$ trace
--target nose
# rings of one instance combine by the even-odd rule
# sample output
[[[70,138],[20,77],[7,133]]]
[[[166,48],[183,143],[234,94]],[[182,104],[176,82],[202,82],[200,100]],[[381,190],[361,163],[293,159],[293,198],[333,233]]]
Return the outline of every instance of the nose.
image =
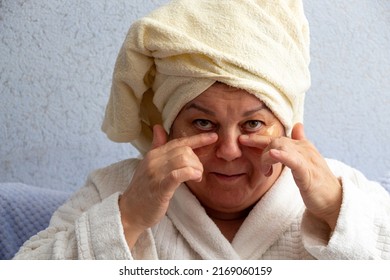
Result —
[[[219,132],[218,142],[216,144],[216,155],[217,157],[226,161],[232,161],[242,156],[242,151],[239,143],[238,138],[240,134],[238,132],[232,131],[226,131],[224,132]]]

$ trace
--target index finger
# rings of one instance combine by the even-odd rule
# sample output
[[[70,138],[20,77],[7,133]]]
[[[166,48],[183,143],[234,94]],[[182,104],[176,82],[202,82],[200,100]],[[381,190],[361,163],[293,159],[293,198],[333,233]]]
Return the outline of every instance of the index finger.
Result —
[[[273,138],[269,136],[259,135],[253,134],[249,135],[245,134],[239,137],[239,140],[242,145],[246,146],[260,149],[264,149],[271,143]]]
[[[168,142],[166,146],[168,150],[179,147],[187,146],[193,149],[196,149],[205,146],[209,145],[216,142],[218,138],[217,134],[213,132],[209,132],[211,133],[202,133],[186,137],[178,138],[172,140]]]

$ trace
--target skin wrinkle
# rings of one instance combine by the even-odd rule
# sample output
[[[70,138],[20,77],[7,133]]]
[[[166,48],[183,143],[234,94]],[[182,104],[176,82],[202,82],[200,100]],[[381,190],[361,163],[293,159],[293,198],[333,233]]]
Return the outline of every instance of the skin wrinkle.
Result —
[[[282,168],[282,164],[276,164],[272,176],[265,176],[262,172],[260,160],[262,151],[256,148],[243,146],[238,139],[243,135],[254,133],[266,136],[278,137],[284,135],[284,127],[268,108],[258,98],[242,89],[235,89],[219,83],[214,85],[189,103],[180,111],[171,128],[170,138],[181,138],[205,132],[194,125],[194,120],[201,119],[213,123],[211,131],[218,133],[218,141],[213,144],[193,150],[204,166],[204,174],[201,182],[187,182],[189,189],[195,194],[211,216],[224,220],[231,214],[236,217],[240,217],[250,209],[274,183],[279,176]],[[262,121],[262,126],[251,131],[247,129],[249,121]],[[237,153],[237,158],[228,159],[230,149]],[[227,182],[222,182],[228,177],[215,176],[220,172],[231,177]],[[237,184],[233,184],[229,181],[239,177]]]
[[[134,225],[125,229],[127,242],[131,248],[143,230],[158,223],[166,213],[170,200],[181,183],[185,183],[226,238],[231,241],[252,208],[275,183],[285,166],[290,169],[295,182],[301,193],[302,198],[309,211],[328,224],[332,231],[335,227],[340,208],[342,195],[340,183],[332,173],[323,157],[305,137],[302,123],[295,124],[290,137],[285,137],[285,128],[276,116],[268,109],[256,110],[264,106],[261,100],[244,90],[228,91],[221,85],[213,85],[188,104],[194,103],[209,110],[182,110],[175,119],[168,135],[161,125],[154,125],[153,130],[153,139],[151,149],[140,163],[129,186],[119,201],[124,225]],[[153,171],[154,178],[145,177],[145,173]],[[303,163],[297,165],[299,159]],[[145,188],[150,189],[144,194]]]

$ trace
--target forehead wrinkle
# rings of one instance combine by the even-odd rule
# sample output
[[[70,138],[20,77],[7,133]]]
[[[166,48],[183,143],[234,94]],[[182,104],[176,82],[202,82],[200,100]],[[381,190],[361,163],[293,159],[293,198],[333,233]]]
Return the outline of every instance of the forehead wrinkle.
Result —
[[[260,111],[265,109],[268,110],[268,108],[262,103],[260,106],[254,109],[249,110],[243,113],[242,116],[244,117],[248,117]]]
[[[204,107],[200,105],[195,103],[192,103],[187,106],[186,106],[185,110],[187,110],[194,109],[202,112],[209,115],[216,116],[215,112]]]
[[[204,113],[212,116],[216,116],[216,113],[213,111],[198,104],[194,102],[191,103],[185,107],[186,112],[188,110],[194,109],[200,111]],[[242,113],[242,117],[248,117],[255,114],[260,111],[266,109],[264,110],[268,110],[268,108],[262,103],[259,107],[246,111]]]

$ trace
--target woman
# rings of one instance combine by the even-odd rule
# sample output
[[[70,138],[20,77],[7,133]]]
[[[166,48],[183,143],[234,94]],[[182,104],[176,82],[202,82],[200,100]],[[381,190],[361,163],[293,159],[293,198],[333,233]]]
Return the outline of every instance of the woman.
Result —
[[[103,127],[109,138],[118,142],[131,142],[143,155],[142,159],[130,159],[91,173],[85,186],[55,213],[48,228],[25,243],[15,258],[146,259],[390,259],[390,198],[384,189],[355,170],[337,161],[324,159],[305,137],[302,123],[304,94],[310,86],[309,63],[309,32],[301,1],[239,1],[179,0],[172,2],[133,24],[119,54],[115,68],[112,89]]]

